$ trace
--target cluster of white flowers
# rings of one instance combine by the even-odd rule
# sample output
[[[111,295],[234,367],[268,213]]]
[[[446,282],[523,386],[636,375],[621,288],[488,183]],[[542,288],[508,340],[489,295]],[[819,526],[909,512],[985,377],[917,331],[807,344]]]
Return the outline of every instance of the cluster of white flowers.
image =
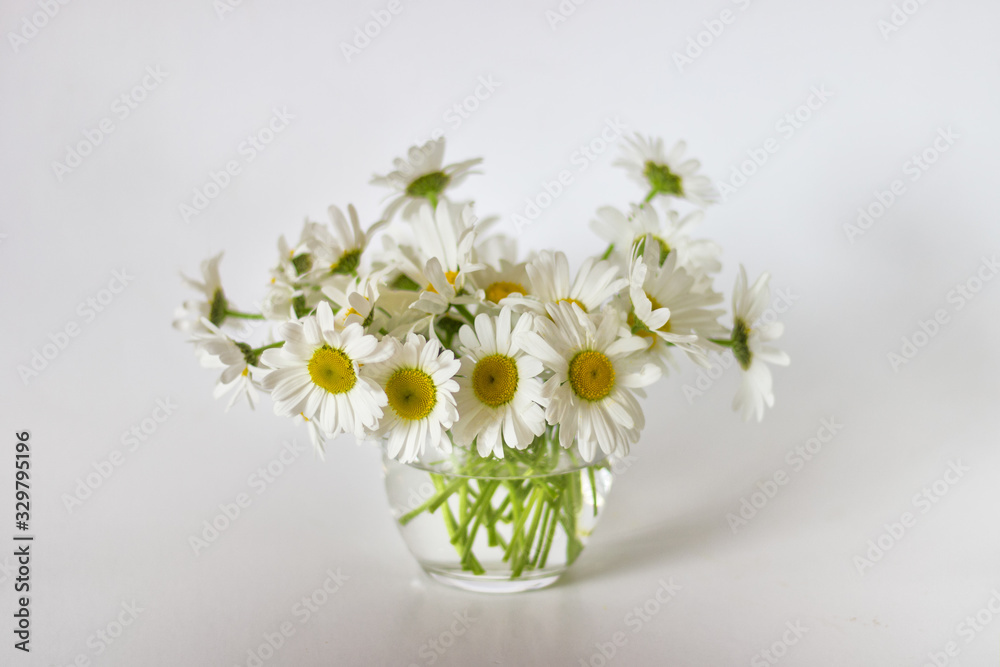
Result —
[[[750,286],[742,266],[734,292],[732,328],[720,324],[722,295],[713,288],[721,250],[716,244],[690,235],[715,193],[696,160],[683,160],[684,143],[665,153],[661,141],[635,136],[620,163],[648,190],[644,199],[626,209],[600,208],[591,226],[608,244],[601,255],[586,259],[574,274],[565,253],[544,251],[521,259],[514,238],[488,230],[493,221],[478,219],[471,204],[448,197],[481,160],[443,165],[444,139],[432,141],[395,161],[395,170],[372,181],[393,189],[382,219],[364,229],[354,208],[329,207],[330,225],[306,221],[296,244],[278,239],[279,258],[258,314],[234,310],[220,284],[218,255],[203,264],[203,281],[186,280],[202,297],[184,304],[175,325],[190,332],[204,366],[223,368],[216,395],[231,393],[230,405],[244,395],[253,407],[259,390],[270,392],[276,414],[304,419],[316,444],[346,432],[360,439],[384,439],[390,455],[407,463],[429,449],[474,448],[483,457],[503,457],[505,448],[526,449],[543,436],[577,449],[588,462],[599,452],[625,454],[644,427],[643,391],[676,364],[677,352],[704,366],[709,350],[732,352],[744,374],[734,405],[747,419],[760,417],[774,401],[769,363],[785,365],[789,357],[766,344],[781,336],[781,324],[757,322],[770,301],[767,273]],[[269,342],[258,347],[237,340],[224,328],[263,319],[276,323]],[[383,232],[381,252],[369,247],[377,232]],[[695,210],[683,216],[675,208],[678,204]],[[386,231],[395,216],[403,222]]]

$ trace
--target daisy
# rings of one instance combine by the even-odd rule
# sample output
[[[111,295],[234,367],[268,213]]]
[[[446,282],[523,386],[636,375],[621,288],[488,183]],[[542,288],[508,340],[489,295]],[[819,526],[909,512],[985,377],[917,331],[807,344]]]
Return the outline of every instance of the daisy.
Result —
[[[174,327],[183,331],[200,331],[202,326],[201,319],[206,319],[215,326],[219,326],[225,321],[228,309],[228,303],[221,285],[221,280],[218,267],[224,253],[220,252],[215,256],[203,261],[201,265],[202,281],[198,281],[181,274],[182,280],[189,286],[201,293],[202,299],[185,301],[175,313]]]
[[[452,378],[459,371],[460,363],[450,350],[443,350],[438,342],[410,332],[403,343],[395,338],[387,338],[392,344],[391,358],[366,368],[366,374],[384,390],[389,407],[378,428],[378,435],[387,439],[387,449],[389,456],[405,463],[415,461],[428,448],[450,452],[451,444],[446,432],[459,419],[454,395],[459,386]]]
[[[612,257],[623,263],[628,262],[633,250],[651,237],[658,250],[657,261],[661,266],[669,254],[676,252],[679,265],[692,274],[698,276],[716,273],[721,269],[721,247],[709,240],[690,238],[690,231],[704,219],[703,211],[693,211],[682,218],[678,212],[671,209],[666,212],[665,220],[661,220],[659,213],[651,203],[641,207],[633,206],[627,215],[618,209],[609,206],[598,209],[596,219],[591,222],[591,228],[612,246]]]
[[[544,383],[542,397],[549,400],[545,415],[549,424],[559,425],[560,444],[565,448],[571,447],[575,441],[582,457],[588,462],[594,459],[598,446],[604,453],[627,454],[630,444],[636,442],[644,425],[644,416],[636,398],[636,391],[657,381],[662,374],[656,365],[642,363],[637,353],[644,351],[648,344],[643,338],[629,334],[623,327],[619,313],[613,308],[603,309],[597,322],[579,309],[564,302],[546,307],[551,319],[535,318],[535,331],[520,333],[517,342],[522,350],[539,359],[554,374]]]
[[[783,366],[788,365],[790,360],[786,353],[766,344],[779,338],[783,332],[783,325],[776,322],[760,325],[756,323],[770,303],[769,274],[764,272],[749,289],[746,271],[741,264],[733,295],[734,327],[729,341],[716,341],[731,348],[743,372],[742,382],[733,402],[733,410],[740,410],[744,420],[749,421],[756,416],[757,422],[762,420],[765,406],[773,407],[772,373],[765,362]]]
[[[695,289],[695,279],[680,265],[677,253],[670,253],[663,265],[658,266],[659,252],[651,238],[644,245],[645,252],[640,254],[637,249],[631,262],[629,296],[632,309],[627,320],[633,332],[652,341],[650,352],[665,371],[671,359],[671,347],[677,347],[685,351],[693,361],[703,365],[707,363],[705,347],[710,339],[724,334],[725,330],[717,321],[723,310],[710,307],[722,301],[722,295],[710,290],[700,291]]]
[[[256,384],[251,373],[260,369],[250,363],[251,349],[246,343],[239,343],[224,333],[204,317],[201,323],[205,330],[194,334],[192,338],[201,365],[206,368],[219,368],[223,369],[213,393],[215,398],[220,398],[231,391],[233,392],[225,410],[229,409],[242,397],[246,398],[252,410],[255,407],[258,397]]]
[[[337,206],[332,205],[327,209],[331,222],[331,229],[317,223],[310,227],[310,236],[306,242],[310,250],[311,278],[322,279],[332,275],[356,274],[362,255],[374,234],[387,224],[387,220],[377,221],[366,232],[361,229],[357,212],[353,205],[348,206],[349,220]]]
[[[283,235],[278,238],[278,263],[271,271],[271,281],[261,305],[262,314],[269,320],[285,321],[309,314],[318,303],[319,299],[307,289],[303,289],[303,276],[311,271],[313,266],[313,258],[310,252],[309,244],[320,224],[306,219],[298,243],[294,246],[290,246]]]
[[[452,304],[467,304],[476,302],[473,296],[463,296],[466,276],[481,269],[482,265],[474,261],[472,252],[477,234],[477,219],[470,204],[460,207],[443,202],[434,208],[425,203],[419,210],[419,215],[412,221],[416,240],[416,247],[396,246],[391,239],[387,239],[387,251],[395,267],[423,290],[411,307],[431,316],[420,320],[421,327],[447,311]]]
[[[467,325],[459,331],[462,350],[457,406],[460,417],[452,429],[456,444],[468,448],[475,440],[479,456],[488,457],[490,453],[502,459],[504,445],[523,450],[545,431],[544,400],[541,396],[542,382],[537,376],[543,372],[543,363],[521,351],[516,341],[520,334],[531,330],[532,315],[522,314],[512,328],[512,310],[504,307],[496,318],[481,312],[475,319],[475,329]]]
[[[614,163],[624,167],[632,177],[645,187],[651,188],[644,201],[648,202],[660,194],[686,199],[694,204],[703,207],[713,202],[718,195],[707,176],[697,174],[701,162],[695,159],[683,160],[683,156],[686,150],[686,142],[678,141],[668,154],[664,151],[662,138],[647,138],[637,133],[634,138],[627,138],[626,154]]]
[[[360,365],[384,361],[392,352],[391,347],[373,336],[365,334],[360,324],[350,324],[340,330],[336,329],[332,310],[326,301],[318,305],[316,315],[285,323],[278,330],[285,342],[283,347],[265,350],[261,358],[262,365],[271,369],[262,380],[263,386],[271,391],[276,414],[288,416],[300,414],[306,419],[316,419],[325,436],[331,438],[343,432],[353,433],[359,439],[364,438],[367,431],[375,428],[386,403],[386,396],[375,383],[359,373]]]
[[[429,141],[420,147],[414,146],[408,152],[409,159],[397,158],[393,162],[395,170],[384,176],[375,175],[370,183],[391,188],[396,191],[388,196],[391,200],[386,207],[384,218],[389,221],[401,206],[404,217],[410,217],[426,199],[434,206],[441,199],[446,188],[458,185],[474,172],[472,168],[483,161],[479,158],[443,166],[443,158],[445,147],[444,138]]]
[[[478,243],[475,249],[475,257],[482,263],[483,268],[471,276],[470,280],[476,291],[477,300],[481,303],[485,302],[492,305],[499,305],[507,297],[514,294],[524,296],[529,295],[528,284],[527,262],[517,262],[517,239],[498,233]]]
[[[530,297],[509,296],[506,302],[512,305],[527,307],[540,314],[546,314],[546,305],[567,302],[577,305],[586,313],[599,311],[601,305],[628,285],[628,279],[620,277],[618,268],[609,262],[591,257],[584,262],[575,278],[571,281],[568,261],[564,253],[544,251],[526,266],[529,282]]]

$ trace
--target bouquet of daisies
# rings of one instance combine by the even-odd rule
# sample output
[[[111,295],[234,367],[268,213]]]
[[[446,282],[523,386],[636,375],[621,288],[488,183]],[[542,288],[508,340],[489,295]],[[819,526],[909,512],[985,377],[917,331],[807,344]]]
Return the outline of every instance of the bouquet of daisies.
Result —
[[[444,139],[433,140],[394,161],[395,170],[371,182],[392,190],[380,220],[363,227],[354,206],[329,208],[329,224],[307,220],[294,244],[281,237],[268,291],[253,313],[238,309],[228,298],[219,278],[220,254],[203,262],[201,281],[184,278],[200,295],[182,306],[175,325],[189,332],[202,365],[222,369],[215,393],[255,404],[260,391],[271,393],[275,413],[305,422],[317,447],[342,433],[385,442],[389,456],[405,463],[457,447],[494,461],[551,442],[575,451],[587,463],[607,454],[623,455],[639,438],[645,422],[639,398],[684,357],[704,366],[711,351],[733,354],[744,375],[733,405],[747,418],[759,418],[774,399],[769,364],[787,365],[789,357],[769,344],[783,332],[778,322],[757,322],[770,300],[767,273],[751,284],[741,266],[733,294],[731,327],[721,323],[723,295],[715,289],[714,278],[721,268],[719,246],[691,236],[716,194],[695,159],[685,159],[683,141],[665,152],[662,141],[635,136],[619,163],[642,185],[641,199],[625,208],[601,207],[590,226],[605,243],[574,272],[564,252],[546,250],[520,255],[515,238],[494,229],[496,220],[479,218],[470,202],[455,200],[450,193],[480,166],[480,158],[444,166]],[[260,346],[249,343],[264,320],[273,323]]]

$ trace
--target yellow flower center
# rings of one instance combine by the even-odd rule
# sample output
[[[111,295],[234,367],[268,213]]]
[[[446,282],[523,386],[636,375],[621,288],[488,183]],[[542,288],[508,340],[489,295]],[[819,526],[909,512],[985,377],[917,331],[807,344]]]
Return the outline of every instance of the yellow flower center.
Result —
[[[576,354],[569,363],[569,382],[576,395],[588,401],[600,401],[609,395],[615,385],[615,370],[610,360],[604,353],[593,350],[584,350]]]
[[[355,386],[357,379],[351,359],[341,350],[324,345],[316,350],[308,363],[308,370],[313,382],[318,386],[333,394],[338,394],[348,392]]]
[[[515,293],[519,293],[526,296],[528,293],[524,286],[519,283],[504,281],[498,281],[488,286],[485,291],[485,295],[486,299],[492,302],[497,303],[511,294]]]
[[[653,339],[654,345],[658,339],[654,332],[645,326],[636,327],[638,320],[635,316],[634,312],[630,312],[627,318],[628,325],[637,336]],[[653,297],[647,293],[646,295],[649,299],[651,303],[651,310],[654,311],[662,308],[661,304]],[[671,323],[669,319],[658,331],[666,333],[670,333],[672,329]]]
[[[417,421],[424,419],[431,413],[436,404],[436,387],[430,375],[420,369],[412,368],[399,368],[391,375],[384,388],[386,393],[389,405],[400,418],[408,420]]]
[[[454,286],[457,276],[459,272],[455,271],[446,271],[445,276],[447,281],[450,285]],[[433,284],[429,284],[426,289],[426,290],[434,293],[438,293]]]
[[[496,354],[483,357],[475,366],[472,376],[472,385],[475,395],[482,403],[495,408],[510,402],[514,397],[517,390],[519,377],[516,363],[514,359],[508,356]]]
[[[578,300],[571,298],[562,298],[564,299],[559,299],[557,303],[560,302],[567,302],[573,304],[575,304],[580,307],[583,312],[588,312],[586,306]]]

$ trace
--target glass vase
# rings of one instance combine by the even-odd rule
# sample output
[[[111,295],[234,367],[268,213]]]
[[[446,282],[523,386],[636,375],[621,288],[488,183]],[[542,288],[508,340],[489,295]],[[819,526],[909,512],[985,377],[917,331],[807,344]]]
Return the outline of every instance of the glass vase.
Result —
[[[451,452],[430,451],[414,462],[403,464],[383,454],[385,484],[391,510],[407,547],[432,579],[454,587],[478,592],[510,593],[536,589],[553,584],[578,558],[598,521],[613,480],[609,460],[603,456],[589,463],[582,460],[575,448],[563,449],[553,438],[543,436],[523,452],[506,448],[504,459],[486,458],[457,447]]]

